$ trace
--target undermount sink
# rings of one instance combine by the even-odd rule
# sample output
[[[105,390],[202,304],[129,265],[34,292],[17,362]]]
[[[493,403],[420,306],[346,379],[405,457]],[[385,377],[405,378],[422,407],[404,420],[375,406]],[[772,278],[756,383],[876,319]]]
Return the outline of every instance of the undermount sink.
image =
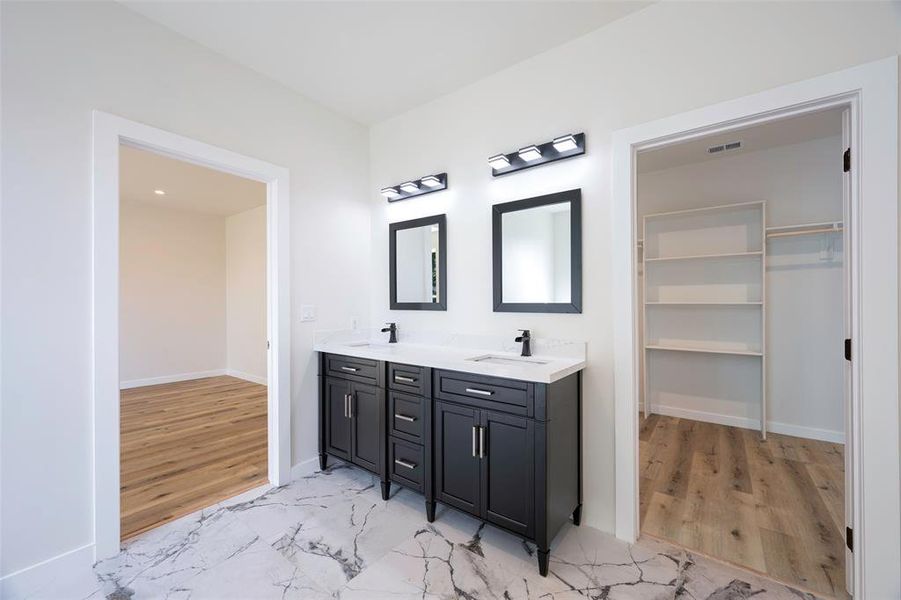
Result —
[[[363,347],[374,347],[381,348],[388,347],[387,343],[378,342],[362,341],[356,342],[351,342],[344,344],[347,347],[352,347],[356,348]]]
[[[511,365],[517,366],[524,364],[530,364],[541,365],[548,364],[548,361],[527,357],[504,356],[494,355],[484,355],[466,359],[466,360],[476,362],[510,366]]]

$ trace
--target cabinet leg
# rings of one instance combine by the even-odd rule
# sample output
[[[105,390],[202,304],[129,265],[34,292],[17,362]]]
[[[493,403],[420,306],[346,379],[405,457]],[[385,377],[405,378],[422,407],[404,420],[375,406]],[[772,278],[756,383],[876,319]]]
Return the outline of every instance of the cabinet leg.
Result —
[[[581,524],[582,504],[579,504],[575,509],[572,514],[573,522],[575,526],[579,526]]]
[[[386,502],[389,498],[391,484],[390,481],[381,481],[381,489],[382,499]]]
[[[327,466],[327,454],[323,453],[319,453],[319,461],[320,471],[322,471],[326,470]]]
[[[434,522],[435,518],[436,504],[434,501],[426,501],[426,509],[427,521],[430,523]]]
[[[539,567],[539,572],[541,576],[546,577],[548,573],[549,565],[549,550],[543,550],[540,548],[537,550]]]

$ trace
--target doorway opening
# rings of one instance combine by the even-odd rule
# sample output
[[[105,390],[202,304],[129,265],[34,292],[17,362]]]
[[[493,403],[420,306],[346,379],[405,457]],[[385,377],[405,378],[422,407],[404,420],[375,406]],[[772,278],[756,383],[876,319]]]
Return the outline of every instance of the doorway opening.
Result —
[[[262,183],[265,187],[266,257],[265,270],[266,328],[266,404],[267,476],[270,485],[279,486],[289,482],[291,474],[290,394],[290,304],[289,175],[285,168],[143,124],[96,110],[93,114],[93,303],[92,326],[93,342],[92,365],[93,370],[94,546],[95,561],[111,557],[119,553],[121,540],[120,412],[122,375],[120,368],[120,155],[125,147],[141,150]]]
[[[843,354],[845,338],[850,338],[850,279],[844,254],[850,182],[843,158],[849,146],[849,108],[837,107],[710,135],[638,153],[636,181],[638,322],[640,351],[639,515],[641,532],[750,569],[822,596],[846,596],[845,530],[850,521],[846,508],[845,440],[850,404],[850,370]]]
[[[123,540],[267,482],[267,407],[266,184],[127,145],[120,145],[120,241],[119,245],[120,317],[119,366],[121,395],[120,414],[120,526]]]

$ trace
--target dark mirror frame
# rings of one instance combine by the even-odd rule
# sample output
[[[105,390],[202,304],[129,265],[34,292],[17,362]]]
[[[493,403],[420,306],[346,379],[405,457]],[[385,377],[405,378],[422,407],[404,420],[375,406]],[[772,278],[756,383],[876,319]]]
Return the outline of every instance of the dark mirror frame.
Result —
[[[447,311],[447,236],[446,215],[442,214],[406,221],[389,224],[389,282],[390,310],[424,310]],[[397,302],[396,236],[398,230],[411,229],[431,225],[438,225],[438,285],[439,302]]]
[[[493,205],[493,288],[494,312],[568,313],[582,313],[582,247],[581,188],[525,199]],[[502,274],[503,257],[502,252],[502,219],[504,213],[519,211],[546,205],[569,202],[571,206],[571,291],[569,303],[503,303]]]

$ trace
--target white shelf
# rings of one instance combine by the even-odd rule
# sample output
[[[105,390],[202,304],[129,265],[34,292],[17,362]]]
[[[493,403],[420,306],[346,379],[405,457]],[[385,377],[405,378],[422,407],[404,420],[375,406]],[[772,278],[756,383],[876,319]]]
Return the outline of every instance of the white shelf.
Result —
[[[701,306],[761,306],[764,304],[760,301],[646,301],[644,305],[651,306]]]
[[[720,259],[739,258],[762,257],[763,251],[755,251],[753,252],[725,253],[715,254],[694,255],[690,256],[667,257],[649,258],[644,259],[645,263],[656,262],[685,261],[701,260]]]
[[[686,209],[645,215],[644,219],[649,220],[661,218],[678,217],[686,216],[700,213],[715,212],[723,212],[747,210],[760,207],[766,204],[761,201],[749,202],[696,208],[692,209]]]
[[[653,350],[710,354],[719,354],[741,356],[762,357],[763,353],[758,351],[738,350],[715,348],[691,347],[683,347],[660,345],[645,345],[646,350]]]
[[[671,360],[661,356],[652,360],[649,352],[680,353],[685,356],[707,356],[710,362],[714,356],[750,357],[754,361],[728,365],[744,373],[759,359],[760,385],[761,435],[766,435],[766,293],[765,272],[767,236],[795,235],[799,231],[814,231],[824,228],[822,224],[807,224],[770,230],[766,226],[766,204],[761,201],[646,215],[639,236],[644,259],[641,263],[642,327],[645,352],[641,355],[645,415],[650,414],[651,378],[662,383],[660,390],[668,390],[668,377],[679,377],[673,369]],[[694,363],[700,373],[715,372],[726,365]]]

